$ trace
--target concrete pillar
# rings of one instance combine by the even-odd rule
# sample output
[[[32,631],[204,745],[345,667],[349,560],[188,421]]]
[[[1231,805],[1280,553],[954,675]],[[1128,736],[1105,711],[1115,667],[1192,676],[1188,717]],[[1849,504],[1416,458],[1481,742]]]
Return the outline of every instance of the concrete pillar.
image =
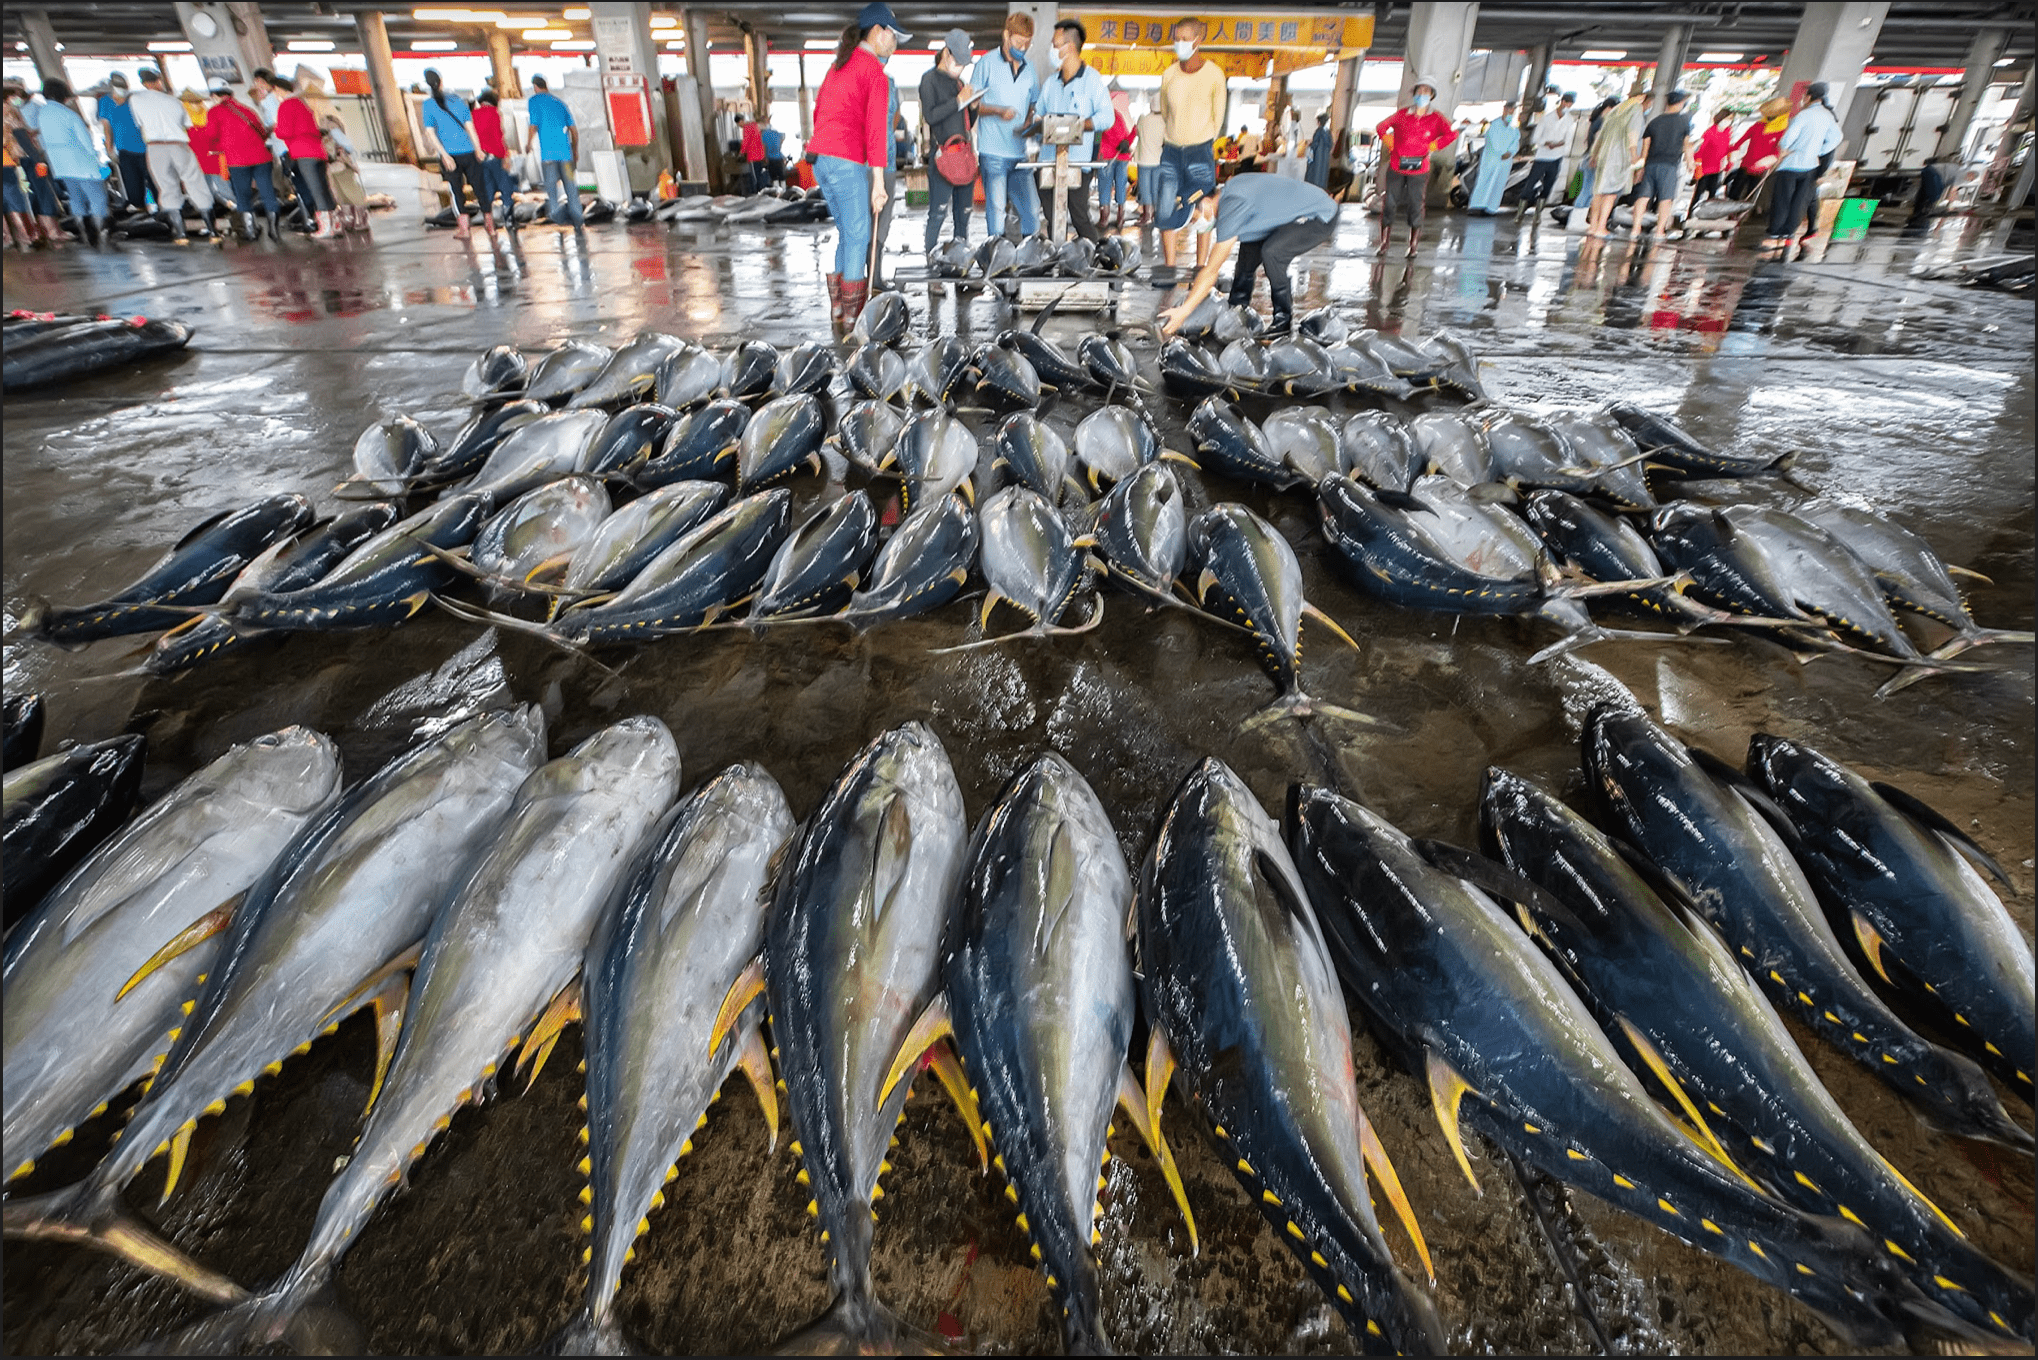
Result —
[[[1978,29],[1966,57],[1960,95],[1935,148],[1935,156],[1957,155],[1965,140],[1980,102],[1993,78],[1996,63],[2004,54],[2009,34],[2007,29]]]
[[[177,18],[207,81],[223,77],[242,94],[255,69],[275,67],[275,58],[256,6],[215,3],[176,3]]]
[[[1543,112],[1555,112],[1541,108],[1544,87],[1548,82],[1551,57],[1551,45],[1547,42],[1530,47],[1527,54],[1526,81],[1521,94],[1517,123],[1525,138],[1533,123]]]
[[[685,36],[685,55],[688,71],[695,81],[705,150],[707,182],[712,193],[724,193],[723,150],[716,129],[715,98],[710,71],[708,31],[704,12],[690,7],[678,13]]]
[[[405,100],[393,68],[392,53],[382,12],[370,10],[356,13],[357,30],[366,60],[375,102],[384,124],[394,158],[398,161],[415,164],[416,158]]]
[[[1997,193],[2008,177],[2009,163],[2021,138],[2022,128],[2031,122],[2038,109],[2038,60],[2033,60],[2027,69],[2020,87],[2018,98],[1990,164],[1982,179],[1982,187],[1998,186]],[[2027,156],[2019,180],[2030,174],[2037,157]],[[1994,201],[2002,207],[2021,201],[2021,195],[2014,197],[1999,197]]]
[[[750,96],[754,116],[760,118],[769,112],[771,100],[768,63],[769,47],[768,36],[758,31],[746,28],[744,34],[745,48],[749,74]]]
[[[798,99],[800,122],[800,132],[802,143],[811,138],[813,133],[812,106],[812,96],[808,81],[807,64],[811,55],[802,50],[799,62],[799,88]]]
[[[1670,92],[1678,87],[1688,51],[1691,34],[1690,24],[1676,23],[1667,27],[1659,47],[1659,55],[1653,78],[1653,85],[1649,106],[1651,117],[1664,111]]]
[[[238,0],[222,5],[213,5],[213,9],[224,9],[245,65],[250,74],[256,69],[277,69],[277,57],[268,37],[259,4]]]
[[[41,9],[18,11],[22,31],[38,74],[43,80],[56,79],[68,81],[61,55],[57,50],[56,40],[46,11]]]
[[[1433,109],[1448,119],[1454,115],[1479,10],[1478,3],[1423,3],[1411,7],[1401,84],[1396,101],[1397,107],[1405,107],[1417,77],[1434,83],[1437,92]],[[1451,176],[1437,173],[1440,166],[1447,170],[1460,149],[1455,143],[1434,154],[1426,197],[1431,207],[1445,206]]]
[[[1329,108],[1334,146],[1340,150],[1344,147],[1349,129],[1352,105],[1355,97],[1361,58],[1349,57],[1339,61]]]
[[[489,33],[488,44],[495,89],[499,98],[510,99],[523,97],[521,87],[511,59],[511,41],[508,31],[497,29]]]
[[[1822,81],[1829,85],[1829,100],[1838,119],[1844,124],[1848,107],[1890,7],[1888,3],[1833,3],[1826,0],[1813,0],[1805,5],[1798,32],[1780,71],[1779,94],[1797,99],[1804,85]]]

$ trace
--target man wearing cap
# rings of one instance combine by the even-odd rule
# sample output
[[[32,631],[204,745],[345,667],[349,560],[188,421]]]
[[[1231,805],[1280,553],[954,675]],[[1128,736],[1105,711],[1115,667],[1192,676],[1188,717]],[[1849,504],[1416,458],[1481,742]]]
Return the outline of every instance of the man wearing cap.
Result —
[[[1194,309],[1214,290],[1222,266],[1236,249],[1238,255],[1229,301],[1232,306],[1250,306],[1257,272],[1266,272],[1273,315],[1262,338],[1277,338],[1292,332],[1291,263],[1296,257],[1329,241],[1334,234],[1339,205],[1325,191],[1303,181],[1266,173],[1238,173],[1196,205],[1189,224],[1192,231],[1215,242],[1182,303],[1160,313],[1164,336],[1173,336]]]
[[[1540,206],[1565,180],[1563,171],[1574,135],[1577,119],[1575,94],[1565,93],[1538,118],[1531,133],[1532,161],[1529,175],[1519,195],[1521,204]]]
[[[209,88],[214,101],[208,114],[208,126],[216,130],[216,142],[241,219],[242,234],[250,241],[256,238],[257,195],[269,239],[279,240],[280,207],[271,171],[271,159],[266,140],[267,129],[258,111],[236,97],[227,81],[215,79]]]
[[[1447,118],[1433,109],[1437,86],[1426,77],[1416,76],[1410,87],[1409,102],[1384,119],[1376,129],[1381,142],[1383,198],[1379,254],[1387,253],[1393,221],[1398,214],[1408,223],[1409,239],[1405,254],[1415,255],[1426,207],[1425,199],[1432,155],[1454,142],[1458,136]]]
[[[952,221],[952,239],[966,242],[974,179],[958,186],[947,179],[936,162],[945,146],[958,137],[968,144],[969,120],[966,108],[977,96],[977,91],[962,78],[973,56],[971,39],[962,28],[950,29],[936,50],[936,64],[923,74],[918,85],[920,113],[929,135],[927,179],[929,195],[924,247],[930,253],[938,246],[945,221]]]
[[[1825,82],[1814,82],[1805,90],[1805,103],[1791,118],[1777,149],[1779,153],[1765,248],[1788,243],[1799,221],[1807,221],[1806,239],[1812,234],[1810,224],[1815,221],[1816,182],[1843,138],[1828,99],[1829,87]]]
[[[146,155],[147,147],[129,107],[129,82],[123,73],[116,71],[109,76],[106,89],[98,98],[94,114],[101,123],[105,145],[114,155],[120,171],[123,190],[129,202],[138,210],[146,210],[151,189]]]
[[[1081,52],[1088,35],[1081,21],[1069,18],[1057,21],[1052,32],[1052,50],[1058,66],[1042,88],[1038,107],[1042,116],[1063,115],[1078,118],[1082,136],[1068,150],[1070,162],[1093,161],[1098,129],[1111,127],[1115,116],[1105,78],[1082,60]],[[1069,222],[1078,236],[1094,242],[1102,236],[1092,217],[1091,202],[1095,170],[1081,170],[1077,184],[1064,186],[1063,196],[1069,209]],[[1052,190],[1053,169],[1043,171],[1043,181]],[[1057,239],[1063,224],[1054,223]],[[1051,158],[1044,147],[1043,159]]]
[[[572,112],[563,101],[549,93],[547,81],[541,76],[532,76],[530,83],[534,92],[527,101],[528,131],[525,154],[536,151],[541,165],[541,180],[548,199],[548,218],[556,224],[570,219],[577,231],[584,231],[584,214],[573,166],[577,163],[578,135]]]
[[[1151,201],[1161,238],[1163,261],[1149,277],[1155,287],[1173,286],[1180,233],[1196,203],[1217,189],[1216,138],[1224,127],[1228,96],[1227,79],[1222,69],[1200,53],[1207,30],[1204,20],[1191,17],[1177,21],[1172,32],[1175,61],[1163,72],[1156,105],[1164,120],[1162,155],[1154,174],[1155,192]],[[1195,239],[1199,268],[1206,262],[1210,247],[1206,234]]]
[[[984,55],[975,65],[969,84],[983,93],[976,126],[979,163],[984,189],[987,234],[992,237],[1005,233],[1007,198],[1018,215],[1022,237],[1035,234],[1039,226],[1039,205],[1032,175],[1017,166],[1028,157],[1023,129],[1034,120],[1040,87],[1026,54],[1034,33],[1034,20],[1024,12],[1013,12],[1006,20],[998,50]]]
[[[157,191],[159,209],[171,228],[173,244],[190,243],[183,224],[182,207],[187,198],[199,212],[201,237],[212,236],[206,225],[214,209],[214,198],[188,137],[190,117],[183,103],[163,89],[163,76],[153,68],[144,68],[139,72],[143,89],[132,94],[127,103],[147,147],[147,165]]]
[[[1643,169],[1632,208],[1631,240],[1639,235],[1644,211],[1655,211],[1656,217],[1652,238],[1663,240],[1682,176],[1689,166],[1690,117],[1686,111],[1688,93],[1678,88],[1669,94],[1664,112],[1648,122],[1642,133]]]

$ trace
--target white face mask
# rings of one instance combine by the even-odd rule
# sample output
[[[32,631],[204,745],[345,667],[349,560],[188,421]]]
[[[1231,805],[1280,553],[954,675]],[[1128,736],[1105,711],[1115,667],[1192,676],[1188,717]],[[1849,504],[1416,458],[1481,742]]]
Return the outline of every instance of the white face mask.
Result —
[[[1197,48],[1194,41],[1176,41],[1173,45],[1174,52],[1178,60],[1185,62],[1193,57],[1196,53]]]

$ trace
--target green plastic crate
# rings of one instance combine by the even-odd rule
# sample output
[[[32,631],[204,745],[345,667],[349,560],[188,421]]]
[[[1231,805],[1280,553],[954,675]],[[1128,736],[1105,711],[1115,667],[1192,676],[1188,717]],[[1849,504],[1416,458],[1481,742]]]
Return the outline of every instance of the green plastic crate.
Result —
[[[1836,242],[1856,240],[1865,236],[1874,213],[1879,203],[1878,199],[1850,198],[1843,200],[1833,225],[1830,239]]]

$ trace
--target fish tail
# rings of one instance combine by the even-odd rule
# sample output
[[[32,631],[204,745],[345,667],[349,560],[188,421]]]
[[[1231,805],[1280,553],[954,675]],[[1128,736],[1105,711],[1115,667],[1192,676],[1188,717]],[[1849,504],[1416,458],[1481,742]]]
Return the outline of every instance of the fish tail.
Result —
[[[1935,660],[1950,659],[1972,648],[1992,644],[2019,644],[2028,645],[2038,640],[2038,633],[2024,630],[1992,629],[1968,629],[1929,654]]]
[[[199,1320],[141,1349],[142,1353],[167,1354],[230,1355],[246,1353],[251,1346],[260,1354],[279,1346],[296,1355],[359,1355],[365,1353],[365,1331],[339,1301],[327,1272],[313,1276],[288,1278],[272,1291],[245,1300]]]
[[[591,1308],[585,1308],[544,1343],[538,1353],[548,1355],[579,1356],[615,1356],[641,1353],[630,1342],[612,1316],[597,1319]]]
[[[844,1291],[817,1320],[774,1347],[777,1354],[939,1354],[948,1352],[945,1343],[904,1322],[869,1293]]]
[[[170,1280],[196,1294],[219,1303],[237,1303],[247,1298],[247,1292],[232,1280],[205,1267],[159,1237],[126,1212],[116,1192],[95,1190],[91,1181],[48,1194],[8,1201],[0,1215],[0,1229],[6,1237],[64,1241],[92,1247],[119,1257],[140,1268]]]
[[[1298,689],[1283,695],[1244,720],[1238,729],[1243,733],[1285,718],[1292,718],[1299,722],[1314,717],[1374,729],[1385,729],[1390,726],[1379,718],[1348,708],[1324,703]]]
[[[18,620],[18,626],[24,635],[34,636],[43,632],[50,618],[52,607],[48,599],[40,595],[32,595],[27,598]]]

